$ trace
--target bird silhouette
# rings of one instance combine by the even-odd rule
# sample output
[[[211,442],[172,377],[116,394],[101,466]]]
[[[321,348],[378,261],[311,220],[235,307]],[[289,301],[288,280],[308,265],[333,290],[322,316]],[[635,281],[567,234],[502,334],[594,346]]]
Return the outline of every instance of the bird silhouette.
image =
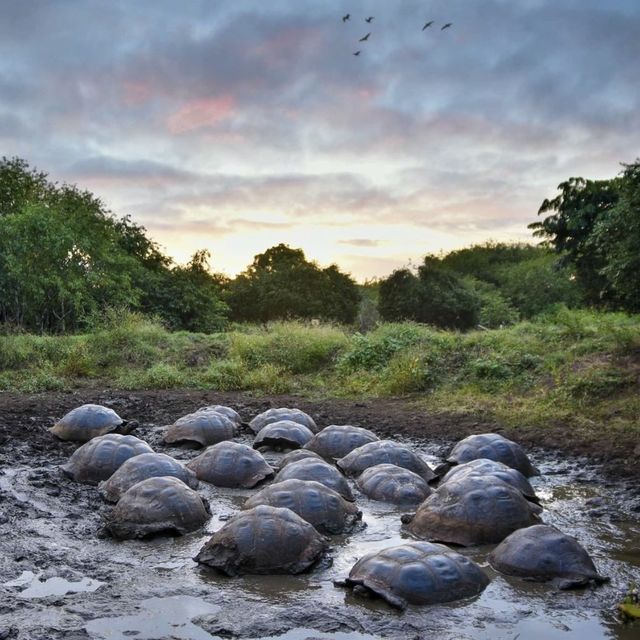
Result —
[[[433,20],[426,23],[425,24],[422,29],[422,31],[423,31],[429,27],[435,22]]]
[[[365,22],[370,23],[375,19],[373,18],[375,17],[371,16],[367,18],[366,17]]]
[[[371,34],[371,32],[370,32],[366,34],[366,35],[359,39],[359,42],[363,42],[367,41],[369,37]]]
[[[442,30],[446,29],[452,26],[452,23],[447,23],[440,29]]]
[[[359,56],[361,52],[360,50],[357,51],[352,54],[355,56]]]
[[[347,14],[342,17],[342,21],[345,22],[349,20],[350,18],[350,14]]]

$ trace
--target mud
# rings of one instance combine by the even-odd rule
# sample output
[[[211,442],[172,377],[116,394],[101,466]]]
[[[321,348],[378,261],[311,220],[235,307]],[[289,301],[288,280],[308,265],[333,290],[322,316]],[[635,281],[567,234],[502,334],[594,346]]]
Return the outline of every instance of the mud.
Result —
[[[112,406],[123,418],[140,422],[135,434],[147,440],[154,449],[187,461],[199,452],[162,445],[160,427],[204,404],[229,404],[247,420],[270,406],[296,406],[309,412],[319,425],[349,423],[368,428],[382,436],[399,438],[419,450],[428,462],[436,463],[456,439],[470,433],[495,430],[498,425],[443,416],[429,417],[398,400],[383,402],[304,402],[292,397],[262,400],[240,395],[197,392],[89,392],[28,396],[0,394],[0,638],[39,639],[176,638],[190,640],[229,638],[278,638],[285,640],[328,638],[359,640],[384,637],[461,639],[565,638],[630,640],[639,636],[640,626],[620,623],[614,608],[630,581],[640,582],[640,495],[637,466],[620,465],[616,444],[597,453],[602,464],[566,452],[572,442],[565,440],[562,448],[533,448],[533,458],[544,474],[532,482],[544,505],[544,520],[577,537],[592,555],[600,572],[612,578],[610,584],[577,592],[558,592],[547,586],[499,576],[485,562],[490,548],[463,550],[485,568],[492,581],[484,593],[472,601],[432,607],[411,607],[401,614],[379,601],[360,598],[333,585],[362,554],[405,541],[399,518],[403,510],[357,496],[366,526],[348,535],[333,537],[329,560],[302,576],[250,576],[232,580],[197,565],[191,559],[205,541],[255,490],[216,489],[202,483],[200,492],[211,501],[213,516],[204,530],[180,538],[162,537],[144,541],[113,542],[102,530],[102,519],[111,507],[102,501],[94,487],[73,483],[58,470],[77,445],[56,441],[46,430],[69,409],[88,401]],[[532,444],[525,429],[519,441]]]

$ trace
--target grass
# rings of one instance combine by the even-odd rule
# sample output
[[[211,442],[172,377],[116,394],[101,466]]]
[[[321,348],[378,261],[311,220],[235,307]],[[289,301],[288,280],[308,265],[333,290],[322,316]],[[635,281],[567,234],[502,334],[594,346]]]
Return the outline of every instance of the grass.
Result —
[[[560,421],[587,429],[615,427],[640,431],[638,382],[640,374],[640,317],[561,308],[543,317],[498,330],[461,333],[441,331],[413,323],[385,324],[364,335],[331,325],[312,326],[295,322],[274,323],[266,327],[239,326],[226,333],[208,335],[166,331],[157,321],[135,314],[112,314],[91,334],[59,337],[12,335],[0,337],[0,390],[27,392],[61,390],[94,385],[131,389],[201,388],[223,391],[245,391],[261,395],[296,393],[308,396],[345,397],[408,395],[429,410],[487,415],[508,424],[546,425]]]

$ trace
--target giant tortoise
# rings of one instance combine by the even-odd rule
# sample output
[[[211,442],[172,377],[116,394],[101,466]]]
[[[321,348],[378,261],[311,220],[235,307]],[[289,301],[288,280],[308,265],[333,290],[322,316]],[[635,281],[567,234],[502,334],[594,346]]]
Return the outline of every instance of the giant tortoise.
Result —
[[[273,422],[284,420],[289,420],[296,422],[305,426],[314,433],[318,433],[318,428],[314,420],[307,413],[295,408],[272,408],[256,416],[249,422],[249,426],[252,431],[257,434],[264,427]]]
[[[199,479],[219,487],[250,488],[267,478],[273,476],[275,472],[260,453],[247,445],[229,441],[225,441],[209,447],[202,453],[187,464],[188,468],[194,472]]]
[[[363,428],[350,425],[329,425],[316,434],[305,446],[305,448],[318,454],[324,458],[335,459],[343,457],[355,449],[365,444],[379,440],[377,436],[369,430]]]
[[[407,447],[398,443],[388,440],[369,442],[357,448],[336,462],[337,466],[347,475],[359,475],[367,468],[376,465],[386,463],[409,469],[428,482],[436,477],[430,467],[416,454]]]
[[[518,489],[493,476],[481,476],[465,475],[459,478],[454,478],[442,485],[419,506],[415,516],[403,516],[403,521],[413,535],[427,540],[468,546],[501,542],[507,535],[520,528],[540,523],[539,514],[542,508],[527,500]]]
[[[123,539],[138,538],[160,533],[176,533],[181,535],[197,529],[204,524],[209,517],[208,503],[195,491],[175,477],[164,476],[148,478],[137,483],[124,493],[107,519],[107,528],[115,537]]]
[[[297,574],[309,569],[321,557],[327,546],[328,540],[319,534],[314,527],[288,508],[281,508],[264,505],[260,505],[232,517],[201,549],[194,560],[232,576],[244,574]]]
[[[147,453],[153,453],[151,447],[145,442],[134,436],[109,433],[93,438],[78,448],[71,456],[68,462],[60,467],[65,474],[79,482],[90,484],[97,484],[101,481],[108,479],[125,461],[132,457]]]
[[[449,602],[473,597],[481,593],[489,583],[489,579],[473,561],[443,545],[426,542],[411,542],[365,555],[355,564],[345,580],[335,584],[354,588],[354,592],[381,597],[394,607],[405,609],[409,604],[424,605]]]
[[[345,477],[333,466],[321,460],[316,460],[310,458],[291,463],[280,469],[273,482],[279,482],[292,479],[316,481],[336,491],[344,498],[350,501],[355,499],[353,493],[349,484]]]
[[[398,504],[419,504],[431,494],[433,490],[419,475],[407,469],[390,464],[379,464],[364,470],[356,480],[357,486],[364,494],[373,499]]]
[[[268,424],[259,431],[254,440],[253,447],[257,449],[262,448],[267,448],[279,450],[286,449],[296,449],[300,448],[313,438],[313,433],[305,426],[299,423],[289,420],[281,420]]]
[[[533,488],[526,477],[519,471],[504,464],[493,460],[479,458],[463,464],[455,466],[447,472],[440,482],[441,485],[453,479],[466,475],[484,476],[491,475],[499,478],[508,484],[510,484],[521,491],[526,498],[534,502],[538,503],[539,501]]]
[[[520,445],[496,433],[486,433],[468,436],[455,445],[447,458],[447,462],[451,464],[462,464],[476,459],[483,458],[501,462],[508,466],[517,470],[527,477],[539,475],[539,470],[534,467]]]
[[[155,477],[170,476],[175,477],[187,484],[190,488],[195,489],[198,485],[198,480],[194,472],[189,469],[183,464],[168,455],[160,453],[145,453],[128,459],[105,481],[100,483],[98,489],[103,498],[110,502],[117,502],[124,493],[135,484],[148,478]]]
[[[533,580],[545,581],[554,580],[561,589],[585,586],[590,582],[601,583],[608,580],[599,574],[591,558],[585,549],[575,539],[552,526],[540,524],[520,529],[512,533],[497,546],[489,556],[489,562],[493,568],[505,574]]]
[[[242,509],[249,509],[262,504],[278,507],[285,507],[290,509],[315,527],[321,534],[338,534],[350,530],[361,519],[362,515],[353,502],[345,500],[342,496],[332,489],[314,481],[292,479],[269,485],[247,500]]]
[[[174,422],[165,432],[163,438],[166,443],[170,444],[186,442],[195,444],[205,447],[233,438],[235,434],[235,424],[227,417],[221,413],[210,411],[197,411],[197,412],[185,415]]]
[[[49,431],[60,439],[81,442],[86,442],[95,437],[110,433],[122,426],[124,422],[113,409],[95,404],[85,404],[71,410],[56,423]]]

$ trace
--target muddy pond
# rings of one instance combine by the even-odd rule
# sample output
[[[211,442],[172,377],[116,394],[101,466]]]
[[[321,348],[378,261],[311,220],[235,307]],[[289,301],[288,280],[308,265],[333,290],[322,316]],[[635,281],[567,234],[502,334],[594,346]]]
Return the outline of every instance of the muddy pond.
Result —
[[[115,541],[102,530],[102,517],[111,508],[99,496],[95,487],[72,482],[58,470],[76,446],[55,442],[46,429],[56,416],[36,414],[34,403],[30,411],[6,417],[0,484],[0,638],[94,640],[154,639],[205,640],[235,638],[326,639],[420,638],[509,640],[534,638],[595,640],[602,638],[629,640],[640,638],[640,623],[622,624],[614,608],[630,582],[640,582],[640,520],[638,488],[633,479],[615,480],[584,459],[536,449],[531,456],[543,475],[530,479],[544,507],[543,520],[576,537],[591,554],[599,572],[611,578],[610,584],[574,591],[557,591],[552,587],[496,574],[485,561],[491,546],[459,550],[480,564],[492,581],[477,599],[452,604],[409,608],[402,613],[378,600],[365,599],[334,586],[333,581],[343,577],[363,554],[410,540],[399,519],[408,509],[369,500],[354,488],[365,525],[344,536],[333,536],[329,559],[308,573],[295,576],[248,576],[231,579],[196,564],[192,559],[205,541],[257,490],[224,489],[201,483],[199,490],[210,502],[212,517],[203,530],[181,537],[159,537],[142,541]],[[136,433],[156,450],[186,461],[198,455],[196,450],[164,445],[161,440],[163,420],[141,421]],[[442,460],[444,442],[402,438],[433,466]],[[277,465],[279,454],[266,452],[267,459]],[[247,430],[237,441],[252,442]],[[244,419],[253,417],[246,407],[240,409]],[[318,419],[320,427],[331,422]],[[375,425],[359,424],[375,430]]]

